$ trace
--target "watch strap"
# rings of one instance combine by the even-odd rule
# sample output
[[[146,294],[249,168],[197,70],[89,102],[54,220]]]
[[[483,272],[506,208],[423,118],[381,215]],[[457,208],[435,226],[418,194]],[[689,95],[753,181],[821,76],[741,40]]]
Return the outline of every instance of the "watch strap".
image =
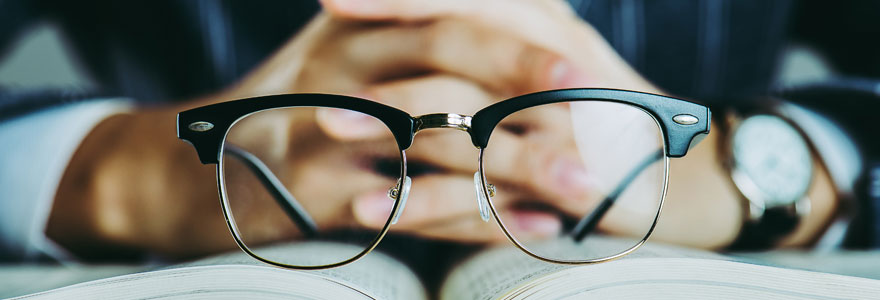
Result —
[[[793,232],[799,223],[800,218],[793,204],[792,206],[776,207],[766,209],[761,217],[756,220],[747,220],[744,224],[737,239],[730,245],[729,249],[734,251],[766,249],[771,248],[777,244],[781,238],[786,236]]]

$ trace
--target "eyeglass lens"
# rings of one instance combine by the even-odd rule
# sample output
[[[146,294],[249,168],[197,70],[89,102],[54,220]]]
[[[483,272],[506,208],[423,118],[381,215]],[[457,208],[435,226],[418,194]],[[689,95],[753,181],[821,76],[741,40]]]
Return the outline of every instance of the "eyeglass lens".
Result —
[[[481,156],[482,168],[474,179],[478,190],[484,185],[492,189],[489,198],[477,193],[479,212],[474,218],[489,219],[489,200],[496,211],[505,231],[525,250],[543,258],[559,261],[580,261],[606,258],[627,251],[645,238],[655,222],[665,187],[667,166],[662,131],[653,116],[636,106],[608,101],[571,101],[530,107],[507,116],[496,126]],[[390,224],[397,197],[407,194],[410,180],[400,181],[404,159],[392,133],[381,121],[369,115],[346,109],[303,107],[289,107],[261,111],[242,118],[231,127],[224,142],[220,170],[224,209],[235,224],[235,237],[261,259],[292,266],[313,267],[337,264],[359,256],[374,244],[384,226],[365,227],[361,224]],[[374,214],[358,214],[364,207],[352,208],[351,197],[362,196],[364,191],[374,191],[368,203]],[[296,251],[280,251],[272,244],[297,242]],[[460,191],[456,195],[475,197],[473,193]],[[607,239],[607,234],[624,238]],[[413,192],[418,193],[419,187],[414,183]]]
[[[652,115],[635,106],[616,102],[598,101],[573,101],[536,106],[518,111],[504,118],[493,132],[482,157],[483,169],[489,183],[495,187],[492,202],[506,230],[526,250],[543,258],[568,262],[602,259],[622,253],[636,245],[648,234],[658,214],[666,180],[666,164],[662,131]],[[523,172],[513,177],[528,184],[493,179],[493,175],[506,172]]]
[[[310,267],[334,264],[348,260],[365,251],[379,235],[381,227],[389,219],[395,200],[387,195],[397,187],[401,172],[401,153],[390,130],[378,119],[359,112],[341,109],[305,107],[289,107],[262,111],[246,116],[231,127],[223,144],[222,169],[222,181],[225,191],[224,203],[235,224],[237,236],[254,254],[269,261],[296,266]],[[372,211],[382,211],[368,216],[354,215],[350,202],[352,196],[361,191],[376,191]],[[273,251],[273,244],[288,244],[292,241],[298,241],[296,251]],[[369,139],[354,138],[353,134],[365,134],[354,130],[371,130]],[[380,224],[377,228],[365,228],[359,225],[365,222]],[[373,218],[378,220],[357,220],[365,217]],[[333,243],[333,247],[321,245]]]

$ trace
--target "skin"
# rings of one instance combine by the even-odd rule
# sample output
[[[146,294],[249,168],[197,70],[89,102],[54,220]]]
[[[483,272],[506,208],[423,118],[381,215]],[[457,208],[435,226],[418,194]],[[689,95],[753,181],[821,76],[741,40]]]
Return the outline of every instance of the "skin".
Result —
[[[175,118],[178,111],[222,101],[267,94],[314,92],[356,95],[396,107],[415,115],[439,112],[470,114],[494,102],[527,92],[570,87],[607,87],[662,93],[625,63],[591,26],[578,18],[560,1],[534,1],[326,0],[323,12],[258,68],[231,88],[184,104],[112,116],[98,125],[85,139],[73,157],[59,187],[47,231],[48,236],[82,257],[105,257],[110,253],[143,251],[169,257],[188,257],[235,248],[219,209],[213,165],[200,165],[191,146],[176,139]],[[287,177],[293,186],[306,186],[296,193],[322,195],[328,198],[321,205],[305,203],[321,228],[381,228],[387,218],[387,189],[395,183],[347,160],[343,149],[358,151],[380,141],[381,125],[319,109],[313,113],[279,116],[287,129],[303,123],[314,127],[306,133],[314,147],[291,147],[289,142],[272,145],[242,140],[245,147],[259,153],[295,153],[299,155],[266,155],[268,164],[277,167],[296,165]],[[505,238],[494,222],[482,222],[476,211],[471,195],[477,154],[465,134],[449,130],[420,132],[407,154],[410,160],[433,164],[438,171],[415,178],[405,213],[390,230],[434,238],[470,242],[500,242]],[[682,159],[672,160],[666,207],[653,239],[711,249],[723,247],[734,239],[742,223],[741,203],[719,162],[716,133]],[[511,158],[526,155],[552,162],[573,158],[565,147],[538,149],[530,136],[501,131],[492,136],[499,146],[488,155],[486,165],[500,166],[486,171],[490,182],[519,188],[507,189],[492,200],[502,211],[523,197],[543,201],[563,195],[586,193],[587,185],[562,184],[552,169]],[[834,198],[826,172],[820,168],[814,186],[813,211],[785,246],[805,245],[824,228],[834,210]],[[255,229],[260,242],[293,237],[298,233],[272,229],[286,219],[273,207],[254,207],[252,216],[238,221]],[[558,229],[558,220],[542,215],[522,215],[526,227],[539,237]],[[553,129],[552,117],[524,118],[523,122]],[[578,211],[568,203],[548,203],[562,211]],[[256,123],[241,125],[245,133],[266,128]],[[336,173],[321,167],[330,162],[337,163]],[[354,182],[358,184],[330,185],[335,182]],[[604,229],[614,233],[615,226],[606,225]]]

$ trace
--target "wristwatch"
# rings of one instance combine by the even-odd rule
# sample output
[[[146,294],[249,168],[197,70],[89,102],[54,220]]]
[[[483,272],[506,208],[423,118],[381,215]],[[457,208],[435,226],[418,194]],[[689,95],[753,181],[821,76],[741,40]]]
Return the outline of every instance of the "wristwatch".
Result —
[[[752,250],[769,248],[777,244],[780,239],[792,233],[802,217],[808,214],[810,209],[810,201],[806,196],[813,176],[812,153],[802,133],[790,122],[777,115],[770,113],[752,114],[733,122],[727,142],[727,165],[731,180],[743,199],[744,221],[740,234],[730,248],[734,250]]]

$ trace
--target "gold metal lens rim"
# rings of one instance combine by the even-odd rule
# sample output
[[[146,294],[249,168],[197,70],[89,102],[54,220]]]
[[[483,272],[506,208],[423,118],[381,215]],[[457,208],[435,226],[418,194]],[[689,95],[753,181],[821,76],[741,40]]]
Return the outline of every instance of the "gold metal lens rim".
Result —
[[[495,220],[509,241],[522,251],[532,257],[546,262],[569,265],[585,265],[602,263],[616,260],[633,252],[646,243],[656,227],[664,204],[668,186],[669,166],[669,161],[666,136],[663,133],[663,128],[660,123],[654,115],[641,108],[632,106],[639,109],[653,120],[657,128],[660,133],[664,165],[664,171],[662,189],[658,208],[650,227],[647,232],[638,243],[627,249],[619,253],[601,258],[582,260],[562,260],[544,257],[532,252],[511,234],[504,225],[496,209],[492,200],[485,175],[484,165],[483,160],[485,148],[479,148],[478,165],[483,194],[488,200],[490,210]]]
[[[320,265],[296,265],[279,262],[260,256],[244,243],[237,225],[231,211],[226,190],[223,169],[223,159],[220,159],[216,167],[217,180],[220,202],[226,224],[232,235],[234,240],[240,249],[253,258],[264,263],[274,266],[287,269],[304,270],[315,270],[331,268],[343,266],[358,260],[369,253],[375,248],[388,232],[394,215],[399,208],[401,198],[395,199],[391,212],[383,227],[378,234],[364,250],[352,257],[336,263]],[[401,174],[400,178],[406,178],[406,155],[404,150],[400,151],[401,161]],[[397,188],[402,189],[403,180],[399,180]],[[222,149],[219,157],[223,157]]]
[[[658,208],[650,227],[647,232],[638,243],[631,247],[614,255],[594,259],[580,260],[562,260],[545,257],[532,252],[510,233],[502,222],[491,198],[488,197],[489,192],[482,161],[484,148],[481,148],[479,156],[479,170],[481,174],[481,179],[482,191],[488,200],[490,210],[495,220],[509,241],[514,244],[517,248],[534,258],[551,263],[570,265],[585,265],[602,263],[616,260],[633,252],[645,244],[656,227],[664,204],[668,186],[669,158],[664,155],[664,172],[662,189]]]
[[[601,258],[585,260],[559,260],[540,256],[530,251],[509,232],[503,224],[491,198],[486,178],[483,163],[484,152],[485,148],[479,148],[478,168],[481,176],[482,191],[487,198],[490,210],[497,223],[507,238],[519,249],[531,257],[547,262],[570,265],[584,265],[602,263],[618,259],[636,250],[645,244],[657,225],[667,193],[669,169],[669,157],[667,156],[666,137],[661,134],[664,157],[664,172],[662,189],[659,206],[649,229],[639,242],[633,246],[617,254]],[[222,170],[223,166],[223,159],[219,159],[216,169],[218,186],[221,206],[227,226],[239,248],[253,258],[273,266],[289,269],[304,270],[313,270],[324,269],[342,266],[358,260],[375,249],[390,229],[391,221],[400,208],[400,198],[396,199],[389,216],[380,232],[367,248],[353,257],[343,261],[330,264],[311,266],[304,266],[281,263],[261,257],[249,248],[242,240],[228,203],[224,178]],[[397,188],[401,189],[407,173],[407,163],[405,150],[401,150],[401,175]],[[658,130],[663,131],[662,127],[656,117],[640,108],[644,112],[654,120]],[[220,158],[223,158],[223,150],[221,146]],[[225,136],[221,144],[225,144]]]

